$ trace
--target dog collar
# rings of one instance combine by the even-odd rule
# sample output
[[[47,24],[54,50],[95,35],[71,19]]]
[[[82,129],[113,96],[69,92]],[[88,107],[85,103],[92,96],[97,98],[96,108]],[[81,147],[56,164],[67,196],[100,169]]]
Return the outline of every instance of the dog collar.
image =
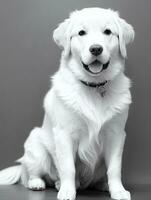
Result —
[[[105,85],[108,81],[101,82],[97,83],[92,82],[88,82],[81,80],[80,79],[81,83],[82,83],[87,86],[95,88],[99,88],[100,87],[105,86]]]

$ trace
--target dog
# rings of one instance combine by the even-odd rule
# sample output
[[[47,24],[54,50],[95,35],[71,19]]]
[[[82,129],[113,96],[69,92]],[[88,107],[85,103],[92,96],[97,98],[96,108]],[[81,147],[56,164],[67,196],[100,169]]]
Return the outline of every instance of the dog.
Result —
[[[62,200],[75,200],[77,189],[93,188],[101,190],[108,190],[112,198],[118,200],[123,199],[130,200],[130,193],[124,189],[121,179],[121,166],[123,149],[126,135],[125,130],[125,125],[127,120],[129,107],[131,100],[130,88],[131,84],[130,80],[124,73],[126,54],[126,45],[132,42],[134,38],[134,28],[119,16],[118,12],[109,9],[97,8],[83,8],[85,9],[75,11],[63,22],[54,30],[53,35],[54,40],[58,46],[62,48],[61,60],[59,70],[52,76],[52,86],[44,98],[44,105],[45,113],[43,123],[41,127],[37,127],[32,130],[24,145],[24,155],[16,161],[21,164],[0,171],[0,185],[20,183],[32,190],[43,190],[48,186],[55,186],[58,191],[57,199]]]

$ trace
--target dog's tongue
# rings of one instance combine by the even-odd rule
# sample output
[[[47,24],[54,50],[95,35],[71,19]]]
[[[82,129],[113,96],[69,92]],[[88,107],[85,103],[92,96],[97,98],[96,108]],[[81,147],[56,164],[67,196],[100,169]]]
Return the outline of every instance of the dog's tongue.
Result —
[[[100,61],[96,60],[93,62],[88,66],[90,71],[94,73],[98,73],[101,72],[102,68],[102,64],[103,65]]]

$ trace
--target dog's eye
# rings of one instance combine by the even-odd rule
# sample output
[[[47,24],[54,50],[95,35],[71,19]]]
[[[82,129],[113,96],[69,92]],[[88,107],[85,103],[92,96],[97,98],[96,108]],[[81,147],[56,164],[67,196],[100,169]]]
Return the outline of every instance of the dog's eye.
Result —
[[[82,30],[80,30],[78,34],[81,36],[86,35],[86,31]]]
[[[105,29],[104,32],[104,34],[109,35],[113,34],[111,33],[113,32],[109,29]]]

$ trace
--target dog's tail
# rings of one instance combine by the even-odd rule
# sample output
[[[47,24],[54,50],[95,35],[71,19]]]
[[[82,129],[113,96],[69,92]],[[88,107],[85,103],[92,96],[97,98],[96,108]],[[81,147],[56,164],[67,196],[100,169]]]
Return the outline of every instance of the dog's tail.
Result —
[[[14,184],[20,181],[21,177],[22,170],[22,166],[21,165],[17,165],[17,166],[10,167],[0,171],[0,185],[9,185]]]

